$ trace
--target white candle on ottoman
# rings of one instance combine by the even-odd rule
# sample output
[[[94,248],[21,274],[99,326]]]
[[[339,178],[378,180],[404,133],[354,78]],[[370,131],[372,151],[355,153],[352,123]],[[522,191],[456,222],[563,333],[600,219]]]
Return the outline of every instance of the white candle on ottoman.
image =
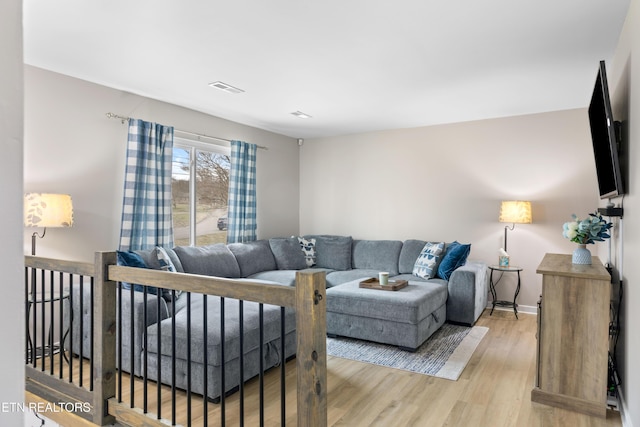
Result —
[[[383,286],[388,285],[389,273],[387,272],[379,272],[379,284]]]

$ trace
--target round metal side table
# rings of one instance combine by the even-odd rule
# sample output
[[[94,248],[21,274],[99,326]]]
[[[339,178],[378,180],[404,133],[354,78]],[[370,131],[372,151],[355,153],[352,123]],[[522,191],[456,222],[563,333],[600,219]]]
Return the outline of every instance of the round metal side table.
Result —
[[[493,300],[490,314],[491,316],[496,306],[513,308],[514,313],[517,319],[518,319],[517,305],[516,300],[520,290],[521,282],[520,273],[523,269],[516,266],[510,266],[508,267],[496,265],[489,266],[490,272],[490,290]],[[514,295],[513,301],[497,300],[496,288],[495,287],[500,281],[505,273],[517,273],[517,284]],[[494,282],[494,272],[501,272],[500,277]]]

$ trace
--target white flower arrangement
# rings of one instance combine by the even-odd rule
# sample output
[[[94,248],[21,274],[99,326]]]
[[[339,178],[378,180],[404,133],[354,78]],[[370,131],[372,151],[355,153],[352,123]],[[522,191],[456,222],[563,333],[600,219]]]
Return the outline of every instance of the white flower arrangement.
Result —
[[[563,228],[563,236],[573,242],[580,244],[590,244],[610,238],[609,230],[612,226],[612,222],[607,222],[597,211],[594,213],[590,213],[586,219],[579,219],[576,215],[572,215],[573,221],[564,223]]]

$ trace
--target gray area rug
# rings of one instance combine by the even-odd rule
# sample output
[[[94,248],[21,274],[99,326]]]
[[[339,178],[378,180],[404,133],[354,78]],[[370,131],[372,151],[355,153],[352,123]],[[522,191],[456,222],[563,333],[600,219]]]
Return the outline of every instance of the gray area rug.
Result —
[[[452,380],[457,380],[467,364],[478,345],[489,329],[481,326],[466,327],[446,323],[437,331],[414,353],[401,350],[394,346],[342,337],[336,338],[327,338],[327,355],[369,363]]]

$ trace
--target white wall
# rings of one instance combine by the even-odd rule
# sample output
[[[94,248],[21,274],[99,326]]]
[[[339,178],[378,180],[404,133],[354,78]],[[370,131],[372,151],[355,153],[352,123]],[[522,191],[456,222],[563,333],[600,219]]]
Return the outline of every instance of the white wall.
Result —
[[[269,150],[259,150],[257,163],[258,233],[260,238],[296,234],[298,226],[298,145],[295,139],[257,129],[179,107],[29,66],[25,66],[25,192],[58,192],[71,194],[74,202],[74,226],[70,229],[48,229],[45,238],[37,240],[37,254],[41,256],[92,261],[94,251],[113,250],[118,246],[127,133],[127,126],[114,119],[109,119],[104,115],[108,112],[173,126],[177,129],[229,139],[236,139],[267,146]],[[35,229],[26,229],[24,233],[24,253],[30,253],[30,235]]]
[[[472,244],[471,258],[497,264],[499,248],[503,246],[504,224],[498,222],[500,200],[531,200],[533,212],[533,224],[516,225],[508,235],[508,249],[512,263],[523,267],[522,288],[517,303],[533,311],[541,291],[541,277],[534,272],[546,252],[570,253],[576,246],[561,236],[562,224],[570,220],[572,212],[582,217],[595,210],[599,202],[586,108],[541,114],[411,129],[385,131],[339,137],[307,140],[301,150],[300,199],[300,232],[346,234],[365,239],[403,239],[413,238],[441,241],[458,241]],[[513,298],[516,277],[507,277],[498,290],[500,299]]]
[[[623,271],[622,275],[624,292],[622,305],[621,334],[618,351],[618,368],[621,378],[625,407],[623,423],[625,427],[640,426],[640,367],[637,362],[640,358],[640,343],[637,329],[640,324],[640,265],[637,260],[640,248],[640,175],[637,168],[640,163],[640,150],[638,146],[640,138],[640,6],[637,2],[631,2],[626,20],[614,59],[608,66],[610,89],[613,94],[614,113],[615,119],[627,121],[628,131],[627,140],[623,147],[629,163],[628,192],[624,199],[624,212],[622,237],[624,250],[622,261]]]
[[[22,328],[24,316],[23,265],[22,242],[22,210],[23,106],[22,47],[22,0],[3,0],[0,4],[0,81],[0,151],[2,155],[2,166],[0,170],[0,197],[2,204],[0,211],[0,242],[0,268],[2,272],[2,280],[3,296],[0,300],[0,324],[2,324],[0,339],[4,348],[10,348],[16,351],[0,351],[0,364],[2,371],[2,381],[6,385],[0,388],[0,403],[19,403],[24,401],[24,350],[24,333]],[[1,410],[0,415],[0,426],[19,426],[23,424],[23,414],[16,411],[12,412]]]

